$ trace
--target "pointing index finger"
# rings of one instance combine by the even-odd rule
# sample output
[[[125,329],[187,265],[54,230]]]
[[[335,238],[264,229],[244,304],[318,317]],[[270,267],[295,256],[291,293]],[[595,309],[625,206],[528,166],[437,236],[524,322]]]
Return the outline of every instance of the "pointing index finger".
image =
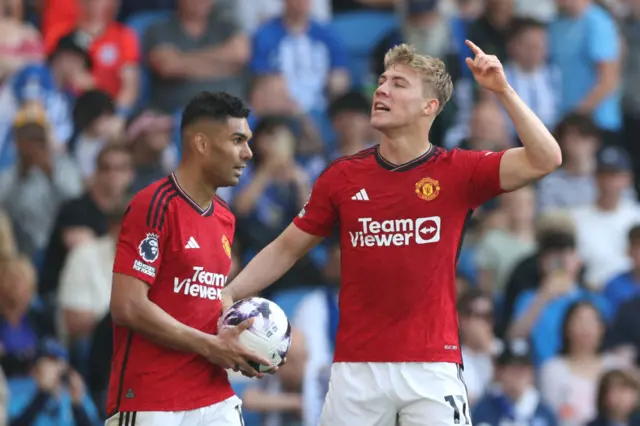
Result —
[[[474,54],[475,55],[484,54],[484,53],[479,47],[469,40],[465,40],[465,44],[469,47]]]

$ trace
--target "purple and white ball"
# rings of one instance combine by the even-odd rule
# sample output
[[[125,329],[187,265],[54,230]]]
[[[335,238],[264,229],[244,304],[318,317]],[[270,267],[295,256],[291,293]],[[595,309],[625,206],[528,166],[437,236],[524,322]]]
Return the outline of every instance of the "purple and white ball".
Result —
[[[286,356],[291,344],[291,326],[285,313],[278,305],[271,301],[260,297],[253,297],[238,301],[228,308],[219,318],[218,329],[235,326],[250,318],[255,318],[252,326],[240,334],[239,339],[242,344],[260,356],[271,361],[269,365],[260,365],[250,362],[251,366],[262,372],[279,365]]]

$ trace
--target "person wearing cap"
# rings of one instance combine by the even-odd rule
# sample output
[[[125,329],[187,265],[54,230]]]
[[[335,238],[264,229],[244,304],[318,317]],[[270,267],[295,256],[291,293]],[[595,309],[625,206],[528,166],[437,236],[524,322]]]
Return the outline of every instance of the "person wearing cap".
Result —
[[[9,383],[9,390],[11,394],[9,413],[10,426],[34,425],[43,426],[97,426],[101,424],[96,408],[87,392],[82,378],[79,373],[69,367],[67,350],[57,341],[52,338],[45,338],[40,342],[36,356],[37,360],[31,376],[13,380]]]
[[[77,167],[66,154],[54,152],[49,136],[49,129],[44,112],[40,109],[29,108],[21,111],[16,117],[14,125],[14,132],[18,157],[17,162],[0,174],[0,201],[13,221],[19,250],[28,255],[34,255],[46,246],[55,216],[51,213],[57,211],[62,202],[81,194],[82,184]]]
[[[600,290],[609,279],[629,269],[632,265],[627,253],[627,239],[629,230],[640,221],[640,206],[638,202],[625,199],[623,194],[630,189],[633,181],[632,163],[626,151],[615,146],[606,146],[597,153],[597,165],[596,176],[597,194],[594,204],[573,209],[572,214],[577,227],[578,250],[586,268],[586,283],[592,288]]]
[[[502,342],[495,361],[495,385],[478,402],[473,408],[472,415],[474,424],[485,426],[499,426],[505,424],[515,424],[523,426],[557,426],[557,419],[551,408],[543,402],[540,394],[534,384],[534,369],[531,357],[531,349],[528,342],[522,338],[510,341]]]

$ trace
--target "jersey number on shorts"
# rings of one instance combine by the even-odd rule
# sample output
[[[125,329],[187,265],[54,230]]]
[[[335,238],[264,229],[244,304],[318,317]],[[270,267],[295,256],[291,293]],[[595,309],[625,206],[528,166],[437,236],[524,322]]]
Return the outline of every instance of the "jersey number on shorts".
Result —
[[[460,409],[459,405],[461,405],[462,410],[462,414],[465,418],[465,424],[468,425],[470,424],[470,420],[468,414],[468,406],[466,401],[463,395],[448,395],[443,398],[453,408],[454,412],[454,424],[458,426],[461,422],[460,415]]]

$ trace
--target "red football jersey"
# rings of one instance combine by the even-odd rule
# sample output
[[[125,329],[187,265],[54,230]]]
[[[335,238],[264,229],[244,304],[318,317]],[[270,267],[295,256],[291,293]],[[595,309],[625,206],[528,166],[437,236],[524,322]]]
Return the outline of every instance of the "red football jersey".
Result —
[[[454,150],[449,152],[433,146],[423,157],[399,166],[390,164],[379,155],[377,146],[335,161],[318,178],[308,203],[293,222],[302,230],[313,235],[328,236],[339,221],[342,254],[339,326],[336,341],[334,362],[462,362],[459,341],[455,280],[456,264],[465,225],[473,209],[502,192],[499,181],[499,166],[503,153]]]
[[[140,279],[149,285],[149,299],[182,323],[211,334],[217,333],[217,322],[221,308],[221,292],[226,282],[231,262],[231,245],[234,233],[235,218],[226,205],[216,197],[205,211],[185,193],[172,175],[149,186],[138,193],[131,203],[124,219],[118,241],[113,271]],[[226,399],[234,394],[228,381],[226,371],[197,355],[172,350],[154,343],[127,328],[114,325],[114,351],[112,360],[107,409],[109,413],[147,411],[182,411],[200,408]]]

